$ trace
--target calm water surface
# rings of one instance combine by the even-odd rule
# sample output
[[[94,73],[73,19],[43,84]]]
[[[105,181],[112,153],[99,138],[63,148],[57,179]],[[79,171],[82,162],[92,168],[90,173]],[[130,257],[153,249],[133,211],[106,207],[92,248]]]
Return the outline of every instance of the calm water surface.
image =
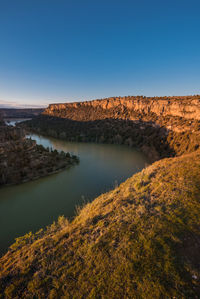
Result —
[[[19,123],[23,121],[29,120],[32,118],[10,118],[8,119],[4,119],[5,123],[10,126],[15,126],[17,122],[18,123]]]
[[[59,215],[64,215],[68,217],[73,217],[75,213],[75,207],[86,201],[90,201],[100,194],[109,190],[143,168],[148,162],[147,158],[141,153],[131,148],[125,146],[85,143],[72,143],[51,138],[35,135],[31,135],[32,139],[35,139],[39,144],[72,153],[79,156],[80,160],[80,164],[72,167],[59,173],[41,179],[16,186],[4,187],[0,189],[0,253],[5,252],[9,245],[13,243],[15,238],[21,236],[30,231],[36,232],[37,230],[50,224],[57,219]]]

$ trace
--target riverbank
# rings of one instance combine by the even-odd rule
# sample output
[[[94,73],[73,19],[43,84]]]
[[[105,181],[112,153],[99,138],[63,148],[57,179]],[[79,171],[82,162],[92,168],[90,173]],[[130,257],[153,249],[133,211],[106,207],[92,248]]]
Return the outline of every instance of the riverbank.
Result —
[[[73,219],[76,212],[76,207],[92,200],[101,194],[110,190],[124,181],[133,174],[140,171],[150,163],[143,154],[134,149],[127,146],[90,143],[84,143],[68,142],[39,135],[33,134],[27,137],[35,140],[38,145],[55,149],[59,152],[68,152],[79,157],[81,162],[74,167],[61,171],[54,175],[48,176],[22,184],[0,188],[0,217],[1,221],[0,240],[0,256],[5,253],[16,238],[25,234],[30,231],[34,232],[49,225],[61,215],[65,215],[68,219]]]
[[[105,119],[90,121],[76,121],[68,119],[45,115],[41,115],[34,119],[19,124],[19,126],[28,131],[72,142],[91,142],[113,144],[127,145],[131,147],[136,148],[144,153],[152,163],[163,158],[170,157],[179,156],[185,153],[190,153],[196,150],[200,147],[200,121],[194,121],[189,130],[189,125],[190,121],[187,120],[187,126],[183,126],[184,120],[171,118],[166,125],[164,126],[150,120],[146,121],[141,119],[131,120],[126,120],[120,119]],[[175,122],[177,123],[177,127],[172,130],[171,124]],[[145,114],[144,117],[148,117]]]
[[[56,173],[78,163],[79,159],[75,156],[71,156],[69,153],[59,152],[55,150],[54,151],[45,148],[41,145],[37,145],[34,140],[25,138],[25,131],[20,128],[5,125],[4,123],[1,123],[0,130],[0,186],[6,186],[23,183]]]

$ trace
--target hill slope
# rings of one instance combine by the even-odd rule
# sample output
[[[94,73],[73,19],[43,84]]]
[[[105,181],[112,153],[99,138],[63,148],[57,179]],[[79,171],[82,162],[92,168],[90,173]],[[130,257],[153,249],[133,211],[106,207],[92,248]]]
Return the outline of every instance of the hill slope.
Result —
[[[101,298],[200,298],[200,230],[200,150],[194,153],[174,158],[165,159],[155,163],[127,180],[114,190],[102,195],[81,209],[75,219],[70,223],[62,217],[45,231],[39,231],[36,235],[29,234],[19,239],[11,247],[8,253],[0,259],[0,286],[2,298]]]

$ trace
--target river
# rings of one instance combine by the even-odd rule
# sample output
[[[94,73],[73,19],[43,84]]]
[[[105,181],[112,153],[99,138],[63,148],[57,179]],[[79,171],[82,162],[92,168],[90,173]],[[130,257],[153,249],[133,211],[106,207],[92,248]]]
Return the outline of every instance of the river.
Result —
[[[76,206],[92,200],[102,193],[112,189],[132,175],[142,169],[148,164],[148,160],[143,154],[132,148],[126,146],[116,145],[85,143],[74,143],[32,134],[31,138],[36,140],[38,144],[50,147],[54,149],[61,150],[72,153],[79,156],[80,160],[79,164],[61,172],[38,180],[14,186],[4,187],[0,189],[0,254],[4,253],[7,249],[14,241],[14,239],[27,233],[30,231],[35,232],[41,228],[43,228],[57,220],[59,215],[64,215],[71,219],[75,214]]]

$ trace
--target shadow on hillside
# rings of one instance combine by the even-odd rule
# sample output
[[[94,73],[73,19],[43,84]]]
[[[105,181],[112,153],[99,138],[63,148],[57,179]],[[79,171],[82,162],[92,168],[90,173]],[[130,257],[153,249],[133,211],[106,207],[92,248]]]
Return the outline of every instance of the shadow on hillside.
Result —
[[[169,131],[165,128],[158,125],[153,122],[147,122],[139,120],[134,121],[130,120],[116,119],[103,119],[91,121],[78,121],[56,117],[52,117],[41,115],[33,119],[20,124],[34,132],[53,137],[69,141],[84,142],[123,144],[141,149],[151,160],[157,160],[161,158],[175,156],[175,152],[169,143]]]

